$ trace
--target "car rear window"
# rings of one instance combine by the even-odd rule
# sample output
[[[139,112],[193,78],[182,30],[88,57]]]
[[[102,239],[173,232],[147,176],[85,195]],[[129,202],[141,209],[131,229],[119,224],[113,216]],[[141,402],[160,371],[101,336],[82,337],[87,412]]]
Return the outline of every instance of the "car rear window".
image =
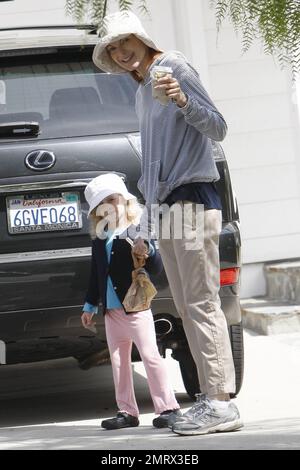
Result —
[[[0,124],[20,121],[25,122],[34,121],[40,124],[40,133],[37,139],[66,137],[125,132],[133,131],[138,129],[137,118],[135,112],[135,94],[137,86],[133,79],[125,74],[121,75],[107,74],[95,68],[90,58],[86,59],[81,58],[61,61],[61,58],[55,62],[55,56],[47,57],[42,60],[37,56],[32,56],[28,62],[22,58],[15,57],[6,64],[0,64]]]

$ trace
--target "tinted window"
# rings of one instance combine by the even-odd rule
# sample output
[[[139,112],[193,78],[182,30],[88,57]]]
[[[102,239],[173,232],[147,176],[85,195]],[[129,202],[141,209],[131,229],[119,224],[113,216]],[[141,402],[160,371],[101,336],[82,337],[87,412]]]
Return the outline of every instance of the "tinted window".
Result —
[[[65,137],[125,132],[137,130],[137,119],[134,108],[135,100],[136,84],[130,76],[105,74],[95,69],[90,60],[77,60],[39,62],[33,63],[33,56],[28,64],[20,63],[15,56],[14,64],[0,65],[0,123],[20,121],[39,121],[41,132],[39,138]]]

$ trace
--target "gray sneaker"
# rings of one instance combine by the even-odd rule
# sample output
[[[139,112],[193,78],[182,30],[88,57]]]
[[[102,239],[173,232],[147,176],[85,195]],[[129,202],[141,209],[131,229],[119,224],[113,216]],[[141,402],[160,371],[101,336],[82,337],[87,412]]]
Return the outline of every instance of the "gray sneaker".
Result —
[[[199,411],[203,408],[205,401],[206,403],[207,398],[206,394],[196,394],[195,397],[196,397],[196,401],[192,407],[182,415],[178,416],[174,415],[169,417],[168,422],[168,426],[171,430],[175,423],[185,422],[191,420],[193,420],[195,413],[199,413]]]
[[[193,417],[180,422],[175,422],[172,428],[172,431],[177,434],[184,435],[199,435],[217,432],[224,432],[233,431],[241,428],[243,425],[238,409],[234,403],[230,402],[228,408],[224,410],[214,408],[209,399],[207,399],[202,403],[202,407],[195,412]]]

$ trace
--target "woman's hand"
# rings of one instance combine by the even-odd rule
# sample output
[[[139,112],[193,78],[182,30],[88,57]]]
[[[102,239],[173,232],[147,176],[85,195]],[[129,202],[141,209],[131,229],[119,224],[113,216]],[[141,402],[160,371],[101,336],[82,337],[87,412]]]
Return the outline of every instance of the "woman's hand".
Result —
[[[187,103],[187,98],[186,96],[181,89],[180,85],[176,78],[172,77],[163,77],[155,81],[158,83],[157,84],[154,89],[164,89],[166,93],[167,96],[180,107],[184,107]]]
[[[148,247],[147,245],[141,237],[138,237],[134,242],[134,244],[132,248],[132,252],[135,256],[137,259],[142,260],[148,258]]]
[[[96,322],[92,321],[92,319],[94,314],[93,313],[83,312],[82,316],[81,314],[81,319],[83,327],[87,328],[94,327],[96,324]]]

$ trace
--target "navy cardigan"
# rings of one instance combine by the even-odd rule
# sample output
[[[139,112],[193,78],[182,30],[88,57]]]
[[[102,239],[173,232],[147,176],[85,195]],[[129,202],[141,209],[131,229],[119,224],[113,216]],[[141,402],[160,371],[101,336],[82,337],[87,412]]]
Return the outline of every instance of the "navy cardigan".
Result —
[[[119,238],[114,239],[111,252],[110,264],[108,264],[106,249],[106,240],[96,238],[92,243],[92,252],[91,267],[88,290],[84,301],[96,306],[102,301],[103,311],[104,315],[106,312],[106,304],[107,282],[108,276],[110,276],[115,290],[121,302],[122,303],[132,282],[132,272],[134,269],[133,260],[131,254],[132,247],[125,239]],[[145,269],[151,276],[160,274],[163,268],[160,253],[156,250],[154,242],[150,242],[154,249],[154,253],[146,259]]]

